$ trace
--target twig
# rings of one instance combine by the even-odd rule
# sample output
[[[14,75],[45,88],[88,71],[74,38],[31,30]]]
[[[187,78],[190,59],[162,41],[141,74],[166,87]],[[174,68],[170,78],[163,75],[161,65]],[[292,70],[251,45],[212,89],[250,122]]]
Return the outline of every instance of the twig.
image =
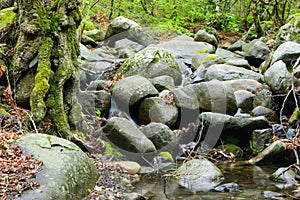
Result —
[[[282,115],[284,107],[288,98],[292,91],[293,93],[293,95],[296,106],[296,108],[299,108],[298,102],[295,91],[294,77],[295,79],[294,71],[299,64],[300,60],[300,58],[299,56],[296,62],[293,67],[292,78],[292,83],[291,88],[288,93],[285,97],[283,102],[282,107],[280,110],[280,123],[283,124],[282,119]]]
[[[299,166],[300,163],[298,153],[294,147],[293,150],[293,151],[295,155],[296,159],[296,164]]]
[[[23,110],[27,115],[32,123],[35,131],[36,133],[37,135],[38,133],[38,131],[34,121],[29,113],[25,110]]]
[[[141,157],[146,163],[147,161],[147,165],[148,163],[153,169],[158,170],[157,167],[156,167],[143,156]]]

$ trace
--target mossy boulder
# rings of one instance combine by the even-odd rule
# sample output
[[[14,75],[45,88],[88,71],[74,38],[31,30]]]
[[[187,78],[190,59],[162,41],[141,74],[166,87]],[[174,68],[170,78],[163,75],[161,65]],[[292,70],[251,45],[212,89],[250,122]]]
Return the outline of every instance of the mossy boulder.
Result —
[[[175,146],[178,145],[176,141],[177,139],[175,133],[167,126],[161,123],[152,122],[152,123],[142,127],[141,130],[148,138],[152,141],[156,148],[158,150],[170,144]],[[171,147],[167,147],[169,151],[169,149]]]
[[[203,158],[202,159],[198,159],[190,160],[182,164],[176,171],[178,182],[180,185],[192,191],[192,192],[203,191],[208,191],[220,183],[224,178],[222,173],[218,167],[217,167],[211,162]]]
[[[127,59],[118,71],[122,73],[126,76],[137,75],[137,74],[143,76],[147,78],[153,78],[158,76],[167,75],[173,78],[176,85],[180,84],[182,80],[180,67],[178,62],[174,58],[172,54],[165,50],[161,48],[153,47],[149,47],[137,53],[133,56]]]
[[[195,55],[192,59],[192,63],[191,67],[194,71],[195,70],[201,65],[204,65],[202,66],[207,67],[214,64],[221,64],[225,62],[222,57],[219,56],[215,54],[203,53],[202,53]]]
[[[40,187],[34,190],[26,190],[19,199],[25,200],[40,199],[58,199],[63,200],[72,199],[79,200],[88,195],[89,191],[94,188],[96,182],[99,176],[99,172],[88,157],[79,147],[67,140],[53,136],[44,134],[31,134],[20,138],[13,144],[20,146],[25,155],[32,155],[43,162],[42,169],[33,180],[34,181],[40,184]]]
[[[107,139],[115,145],[121,152],[121,154],[124,150],[128,152],[141,153],[152,152],[156,151],[156,149],[153,143],[130,121],[124,118],[118,117],[113,117],[108,120],[106,125],[101,128],[100,132],[107,137]]]

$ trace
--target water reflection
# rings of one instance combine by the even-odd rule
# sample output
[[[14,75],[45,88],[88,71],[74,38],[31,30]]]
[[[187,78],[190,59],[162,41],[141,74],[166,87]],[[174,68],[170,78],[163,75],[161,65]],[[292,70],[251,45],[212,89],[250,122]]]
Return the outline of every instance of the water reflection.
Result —
[[[195,199],[199,200],[215,199],[213,200],[234,199],[271,199],[271,197],[267,198],[268,195],[277,195],[271,192],[277,192],[277,193],[285,195],[285,197],[280,197],[275,199],[293,199],[290,195],[295,188],[296,187],[290,187],[281,189],[277,187],[275,183],[269,180],[269,176],[277,170],[279,166],[272,165],[264,166],[259,166],[245,165],[241,163],[234,163],[232,164],[228,164],[218,165],[224,175],[225,179],[222,183],[230,183],[230,182],[238,184],[240,190],[232,192],[215,192],[217,191],[200,192],[194,193],[178,185],[175,178],[170,177],[166,178],[159,175],[155,176],[145,175],[141,177],[141,181],[135,185],[135,192],[142,194],[152,200],[178,199],[191,200]]]

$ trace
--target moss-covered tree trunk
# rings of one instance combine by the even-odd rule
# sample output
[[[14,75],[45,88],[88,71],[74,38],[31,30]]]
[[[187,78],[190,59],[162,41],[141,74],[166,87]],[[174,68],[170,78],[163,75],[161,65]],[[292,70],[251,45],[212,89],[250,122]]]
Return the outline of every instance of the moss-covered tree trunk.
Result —
[[[81,114],[81,108],[78,102],[79,88],[79,68],[77,59],[79,54],[79,43],[77,39],[76,31],[81,21],[82,16],[80,8],[81,0],[17,0],[20,27],[19,37],[15,48],[15,52],[13,61],[12,76],[13,81],[17,83],[24,74],[29,70],[34,71],[35,75],[34,87],[30,96],[30,107],[34,122],[38,127],[42,127],[46,120],[51,127],[52,132],[62,137],[78,143],[82,143],[77,134],[77,129],[86,130],[86,126]]]

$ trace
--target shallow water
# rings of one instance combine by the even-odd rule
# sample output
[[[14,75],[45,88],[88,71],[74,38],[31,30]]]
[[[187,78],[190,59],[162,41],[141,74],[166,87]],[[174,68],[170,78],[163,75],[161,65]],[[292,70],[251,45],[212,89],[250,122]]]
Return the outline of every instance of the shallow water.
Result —
[[[269,180],[269,176],[281,166],[268,165],[262,166],[245,165],[237,163],[218,165],[225,177],[223,183],[228,183],[232,182],[239,185],[239,190],[232,192],[217,192],[213,191],[192,193],[192,192],[178,185],[172,177],[164,178],[160,175],[151,177],[148,175],[141,177],[141,181],[135,185],[135,191],[153,199],[161,200],[166,199],[176,199],[194,200],[198,199],[202,200],[212,199],[216,200],[231,199],[271,199],[264,196],[264,192],[267,191],[277,192],[286,195],[283,197],[278,197],[275,199],[293,199],[290,195],[295,195],[292,190],[300,189],[295,186],[288,186],[283,184],[275,183]]]

